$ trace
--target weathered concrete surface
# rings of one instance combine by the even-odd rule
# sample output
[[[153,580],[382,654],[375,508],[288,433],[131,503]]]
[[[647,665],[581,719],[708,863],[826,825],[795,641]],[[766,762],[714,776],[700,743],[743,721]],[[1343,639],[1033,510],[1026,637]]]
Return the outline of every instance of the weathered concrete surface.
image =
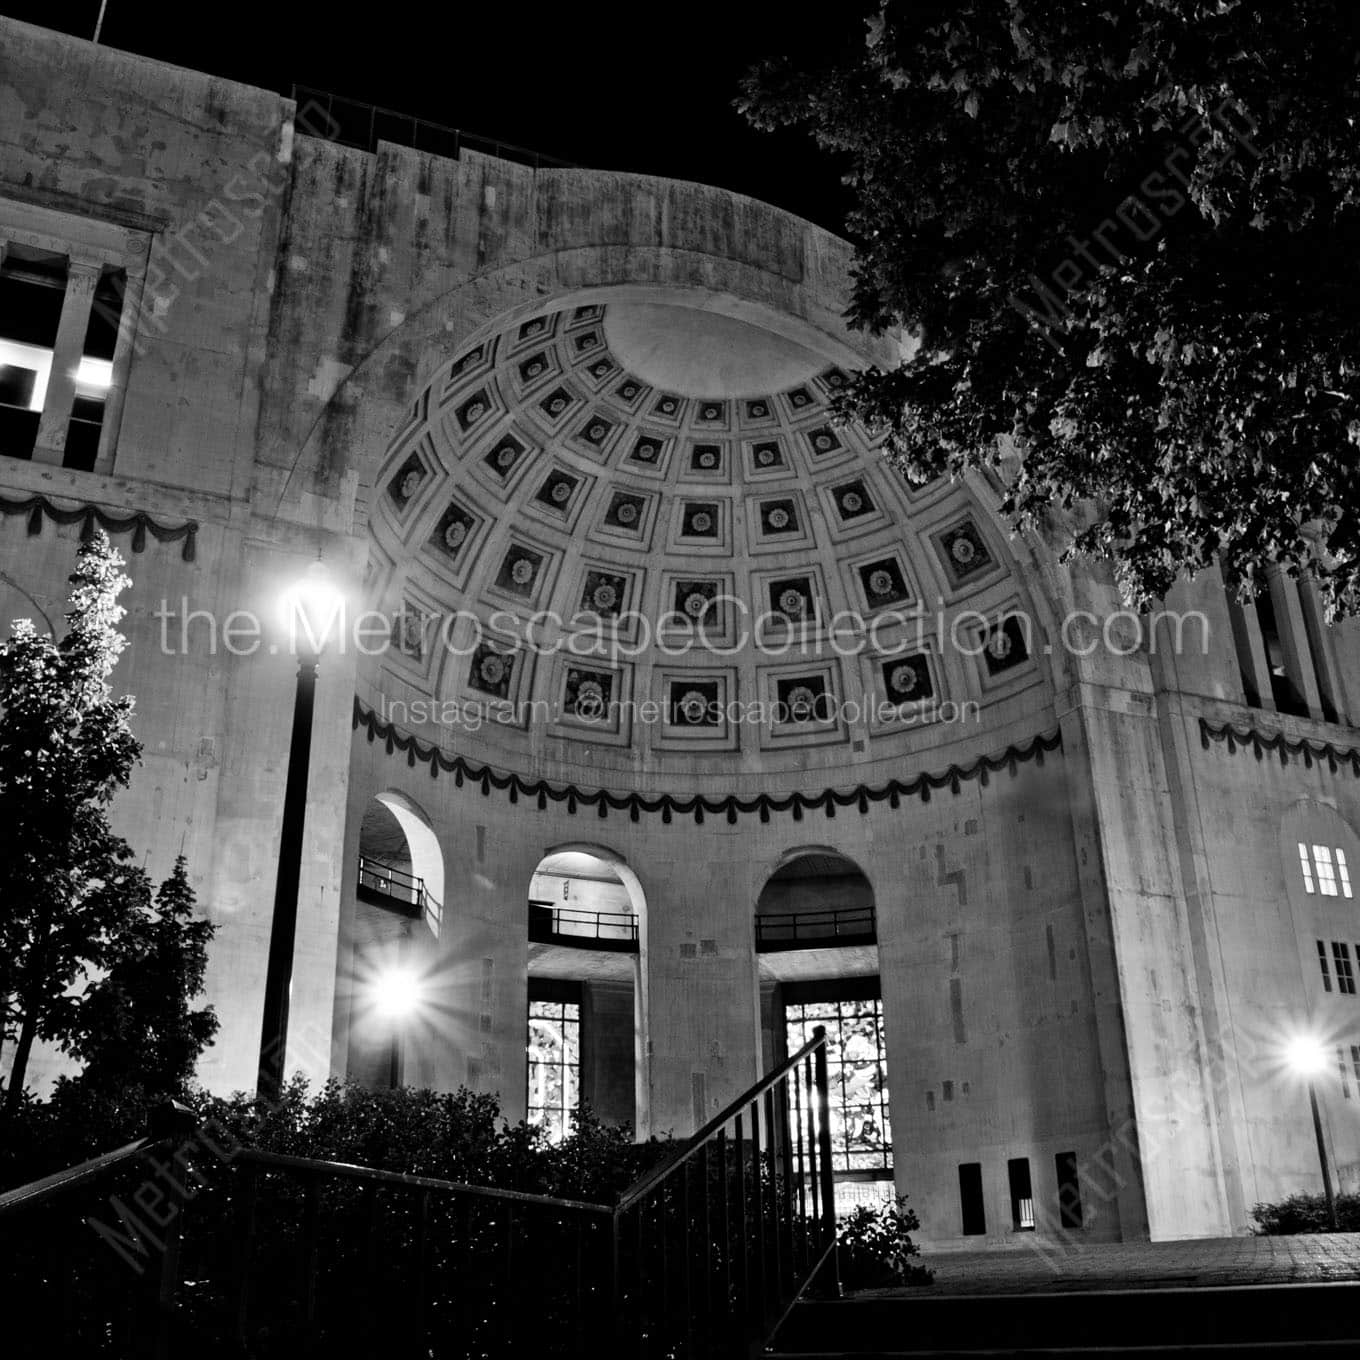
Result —
[[[403,1046],[408,1080],[498,1092],[509,1118],[524,1112],[527,891],[543,854],[566,845],[595,846],[635,875],[643,903],[633,1108],[645,1130],[687,1132],[755,1079],[762,1067],[762,1021],[752,913],[769,876],[792,850],[832,849],[863,868],[876,900],[898,1186],[911,1194],[931,1242],[961,1245],[957,1165],[982,1162],[989,1243],[1012,1241],[1005,1162],[1029,1158],[1042,1237],[1058,1236],[1055,1154],[1077,1153],[1087,1239],[1197,1236],[1243,1229],[1252,1203],[1316,1185],[1316,1154],[1305,1104],[1274,1056],[1290,1028],[1313,1024],[1347,1057],[1360,1040],[1360,1000],[1321,989],[1316,940],[1360,942],[1351,901],[1303,893],[1294,846],[1303,838],[1345,849],[1360,884],[1360,783],[1345,760],[1281,760],[1201,742],[1200,719],[1354,749],[1360,712],[1360,630],[1308,628],[1306,600],[1283,610],[1300,688],[1318,708],[1329,691],[1341,723],[1291,717],[1245,704],[1243,678],[1264,654],[1257,624],[1230,611],[1217,581],[1204,577],[1169,603],[1204,611],[1210,646],[1149,655],[1098,569],[1060,566],[1046,544],[1006,539],[988,486],[970,483],[895,504],[883,536],[918,580],[939,583],[951,618],[973,604],[1030,610],[1042,645],[1021,681],[993,679],[958,655],[939,659],[946,693],[978,701],[976,721],[687,755],[558,737],[539,729],[420,734],[453,753],[560,784],[750,796],[937,773],[1059,730],[1063,751],[918,800],[760,818],[607,816],[459,784],[351,731],[352,703],[429,696],[432,681],[345,650],[322,661],[314,739],[290,1032],[290,1070],[376,1074],[384,1049],[357,1004],[353,962],[384,933],[353,899],[359,826],[373,797],[397,789],[422,811],[442,846],[446,901],[438,938],[418,922],[397,934],[431,972],[435,1001]],[[194,561],[152,538],[131,560],[130,645],[116,682],[136,695],[146,759],[113,815],[157,877],[185,852],[203,911],[218,924],[207,988],[224,1026],[199,1075],[218,1091],[253,1085],[295,667],[271,631],[252,655],[230,655],[219,628],[234,609],[270,617],[282,588],[320,556],[359,599],[435,588],[421,544],[437,518],[400,521],[381,508],[388,470],[455,357],[550,312],[668,302],[737,319],[841,366],[892,357],[843,330],[850,250],[835,238],[764,205],[705,187],[588,171],[536,171],[472,153],[447,161],[384,143],[374,155],[309,136],[286,99],[0,20],[0,243],[67,232],[73,251],[114,250],[143,289],[116,448],[95,473],[4,459],[0,493],[200,524]],[[726,571],[750,588],[777,569],[816,569],[833,604],[852,598],[859,551],[834,523],[833,476],[808,464],[796,486],[811,508],[808,544],[762,555],[737,535],[725,560],[658,548],[653,561],[598,549],[613,567]],[[0,517],[5,616],[59,612],[78,532]],[[1331,1153],[1347,1188],[1360,1184],[1360,1077],[1329,1073],[1319,1090]],[[949,588],[934,534],[969,514],[998,557],[986,587]],[[626,1108],[626,1002],[601,991],[614,1063],[591,1078],[603,1106]],[[584,561],[585,534],[538,530],[563,557],[563,599]],[[503,532],[527,532],[526,498],[504,505]],[[588,467],[560,441],[550,455],[578,471]],[[733,457],[745,456],[748,430],[728,428]],[[863,692],[868,674],[845,668],[847,692]]]

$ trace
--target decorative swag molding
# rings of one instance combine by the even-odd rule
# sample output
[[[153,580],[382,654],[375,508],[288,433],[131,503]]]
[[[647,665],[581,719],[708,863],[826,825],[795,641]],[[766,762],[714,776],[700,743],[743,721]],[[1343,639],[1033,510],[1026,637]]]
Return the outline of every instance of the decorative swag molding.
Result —
[[[1287,765],[1290,757],[1300,758],[1307,769],[1324,763],[1333,775],[1343,766],[1349,766],[1352,774],[1360,778],[1360,748],[1342,746],[1322,740],[1288,738],[1281,732],[1264,733],[1250,725],[1243,729],[1230,724],[1215,725],[1201,716],[1199,720],[1202,749],[1209,750],[1212,743],[1225,744],[1230,754],[1236,754],[1238,750],[1250,748],[1258,761],[1262,760],[1267,752],[1277,754],[1282,765]]]
[[[81,539],[89,536],[97,525],[112,535],[132,532],[132,552],[144,552],[148,532],[160,543],[182,541],[181,558],[188,563],[195,560],[198,522],[191,520],[177,526],[160,524],[145,512],[117,515],[90,503],[63,510],[45,496],[37,494],[13,500],[0,495],[0,514],[7,516],[26,515],[29,536],[41,534],[44,517],[59,525],[81,524]]]
[[[461,756],[451,756],[384,721],[356,696],[353,711],[353,728],[364,728],[369,743],[382,740],[388,753],[405,752],[408,766],[427,764],[432,777],[451,772],[458,787],[472,780],[486,797],[493,788],[506,793],[513,804],[522,797],[535,799],[541,811],[549,801],[566,804],[571,815],[584,806],[594,806],[602,819],[611,810],[628,812],[631,821],[638,821],[642,812],[661,814],[663,823],[670,823],[675,815],[693,816],[696,824],[703,824],[706,815],[725,815],[728,824],[735,824],[739,815],[758,814],[762,822],[768,822],[772,812],[790,812],[795,820],[801,820],[805,811],[820,810],[834,818],[837,808],[854,807],[861,815],[868,812],[870,804],[886,801],[895,810],[902,799],[916,797],[928,803],[934,790],[947,788],[957,796],[964,781],[975,780],[985,788],[992,774],[1004,771],[1013,777],[1021,763],[1043,764],[1046,754],[1062,749],[1060,730],[1038,735],[1025,744],[1009,745],[1000,755],[982,756],[965,766],[953,765],[941,773],[922,773],[908,780],[892,780],[880,786],[861,785],[849,790],[825,789],[818,793],[795,792],[782,796],[763,794],[745,798],[734,794],[717,798],[664,794],[653,796],[553,784],[470,762]]]

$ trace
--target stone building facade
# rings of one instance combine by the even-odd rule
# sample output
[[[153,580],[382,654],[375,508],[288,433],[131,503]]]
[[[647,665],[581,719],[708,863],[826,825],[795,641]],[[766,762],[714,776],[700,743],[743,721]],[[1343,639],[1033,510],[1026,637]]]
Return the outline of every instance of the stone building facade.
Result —
[[[346,589],[348,632],[322,656],[314,725],[288,1047],[289,1071],[497,1091],[509,1118],[540,1110],[525,1054],[530,1007],[568,1007],[581,1049],[550,1082],[645,1133],[691,1133],[786,1051],[794,1010],[853,1002],[886,1050],[886,1089],[858,1133],[879,1147],[846,1170],[896,1178],[935,1243],[1167,1238],[1241,1232],[1252,1205],[1318,1183],[1308,1100],[1279,1058],[1292,1033],[1316,1032],[1330,1055],[1318,1087],[1330,1152],[1345,1186],[1360,1183],[1360,1005],[1349,961],[1360,935],[1350,876],[1360,871],[1360,630],[1325,623],[1309,586],[1279,577],[1256,607],[1238,607],[1211,578],[1179,589],[1161,620],[1125,614],[1101,564],[1060,564],[1052,544],[1009,536],[985,481],[908,487],[828,405],[847,372],[897,352],[844,329],[850,248],[808,223],[726,191],[651,178],[335,140],[324,109],[4,20],[0,22],[0,580],[5,616],[58,616],[81,527],[109,526],[134,578],[118,687],[134,694],[145,759],[114,818],[155,875],[185,853],[202,908],[218,925],[207,986],[223,1026],[199,1076],[218,1091],[254,1086],[296,666],[273,622],[279,595],[318,559]],[[420,1006],[398,1028],[368,1004],[375,969],[420,977]]]

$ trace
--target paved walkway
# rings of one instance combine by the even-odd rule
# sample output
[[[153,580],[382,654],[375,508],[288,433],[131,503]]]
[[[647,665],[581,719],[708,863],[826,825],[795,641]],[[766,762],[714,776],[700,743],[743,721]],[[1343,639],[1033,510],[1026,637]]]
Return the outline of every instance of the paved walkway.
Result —
[[[1142,1289],[1273,1284],[1360,1279],[1360,1233],[1267,1237],[1248,1236],[1161,1243],[1059,1245],[1036,1238],[1034,1245],[990,1252],[923,1252],[920,1259],[936,1273],[932,1294],[973,1294],[1114,1289]]]

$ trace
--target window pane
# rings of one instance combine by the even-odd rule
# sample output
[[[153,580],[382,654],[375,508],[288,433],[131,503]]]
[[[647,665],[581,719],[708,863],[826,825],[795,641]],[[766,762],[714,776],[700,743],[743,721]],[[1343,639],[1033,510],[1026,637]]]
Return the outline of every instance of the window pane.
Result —
[[[1330,848],[1324,845],[1313,844],[1312,850],[1319,891],[1322,895],[1333,896],[1337,895],[1336,879],[1334,875]]]
[[[529,1121],[543,1126],[550,1141],[559,1141],[570,1128],[570,1116],[579,1106],[579,1005],[571,1002],[531,1000],[529,1005],[527,1083]]]
[[[1335,852],[1337,874],[1341,887],[1343,897],[1352,898],[1352,891],[1346,858],[1343,849],[1337,848]]]
[[[1306,843],[1298,843],[1303,879],[1306,893],[1310,894],[1314,893],[1314,886],[1311,863]]]

